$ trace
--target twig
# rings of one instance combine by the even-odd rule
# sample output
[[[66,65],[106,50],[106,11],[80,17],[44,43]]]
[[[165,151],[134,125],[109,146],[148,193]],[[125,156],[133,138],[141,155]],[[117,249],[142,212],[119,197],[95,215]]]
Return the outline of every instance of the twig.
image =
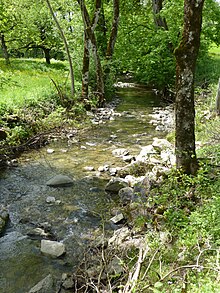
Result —
[[[219,275],[219,270],[216,269],[211,267],[207,267],[200,265],[194,264],[196,265],[186,265],[178,267],[170,271],[161,278],[157,281],[159,282],[162,282],[168,277],[177,271],[185,269],[194,269],[196,268],[201,270],[205,269],[214,271],[218,273]],[[146,289],[152,286],[152,284],[151,284],[149,285],[148,285],[142,288],[142,290]]]
[[[154,253],[151,259],[145,272],[142,278],[142,280],[145,278],[152,264],[152,263],[154,260],[156,256],[156,255],[159,251],[159,249],[157,249]]]
[[[132,273],[130,274],[127,282],[123,290],[123,293],[131,293],[135,287],[138,280],[140,274],[141,266],[146,257],[148,250],[149,252],[149,247],[147,246],[143,252],[143,250],[141,247],[139,250],[139,255],[138,260],[136,264],[136,268],[132,277]]]

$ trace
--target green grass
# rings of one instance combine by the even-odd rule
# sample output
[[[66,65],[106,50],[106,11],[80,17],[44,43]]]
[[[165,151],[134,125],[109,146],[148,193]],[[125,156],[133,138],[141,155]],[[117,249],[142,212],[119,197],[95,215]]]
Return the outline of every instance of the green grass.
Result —
[[[0,59],[0,103],[7,103],[8,106],[18,106],[27,105],[30,100],[36,100],[34,101],[42,100],[55,93],[55,88],[51,81],[51,78],[64,84],[67,76],[68,76],[68,68],[67,64],[59,62],[55,62],[48,66],[43,60],[25,59],[11,59],[11,65],[7,67],[4,63],[4,60]]]
[[[4,59],[0,59],[0,127],[6,129],[8,135],[6,141],[0,141],[0,146],[4,147],[5,144],[16,145],[21,143],[39,132],[46,131],[52,128],[57,127],[66,123],[73,123],[76,111],[83,113],[83,107],[77,106],[77,93],[75,98],[70,97],[69,67],[67,62],[61,62],[53,60],[50,66],[40,59],[11,59],[11,64],[6,66]],[[53,80],[62,92],[61,97],[52,81]],[[76,87],[80,85],[76,80]]]

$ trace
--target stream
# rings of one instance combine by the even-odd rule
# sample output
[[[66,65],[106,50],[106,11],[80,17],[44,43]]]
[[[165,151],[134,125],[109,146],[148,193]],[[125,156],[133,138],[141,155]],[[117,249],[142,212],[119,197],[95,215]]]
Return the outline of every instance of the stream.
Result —
[[[149,123],[152,118],[148,115],[158,107],[162,107],[159,97],[143,87],[131,87],[118,89],[119,102],[113,112],[111,119],[103,119],[104,124],[94,120],[91,128],[79,133],[72,133],[67,140],[54,139],[49,146],[23,154],[19,159],[16,166],[8,168],[0,173],[0,203],[9,208],[10,222],[4,234],[0,239],[0,293],[22,293],[27,292],[37,283],[49,274],[59,281],[63,273],[72,271],[81,259],[86,247],[96,234],[100,234],[103,228],[103,222],[106,221],[105,229],[110,230],[114,229],[107,220],[111,217],[109,212],[110,206],[114,203],[114,199],[103,190],[110,177],[109,173],[102,173],[98,172],[100,166],[107,166],[109,168],[126,166],[124,161],[112,155],[113,150],[119,148],[127,148],[130,154],[134,156],[140,152],[141,147],[149,144],[155,136],[159,137],[165,134],[155,130],[155,126]],[[41,228],[49,232],[56,240],[64,243],[66,247],[66,255],[57,259],[44,255],[40,251],[40,237],[34,236],[32,231],[37,228]],[[73,186],[56,188],[47,186],[46,181],[58,174],[64,174],[74,179]],[[52,202],[48,202],[48,197],[56,199]]]

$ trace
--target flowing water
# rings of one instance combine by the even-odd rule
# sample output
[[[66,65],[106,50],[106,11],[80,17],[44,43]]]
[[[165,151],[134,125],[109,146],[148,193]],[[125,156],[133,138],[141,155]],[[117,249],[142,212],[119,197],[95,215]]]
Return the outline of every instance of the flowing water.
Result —
[[[103,219],[109,218],[109,206],[112,202],[111,197],[103,190],[108,178],[104,176],[98,176],[97,171],[98,167],[105,165],[113,167],[126,165],[123,161],[112,156],[112,150],[116,148],[128,148],[132,156],[139,153],[140,147],[149,144],[153,137],[161,134],[155,132],[154,127],[149,123],[150,119],[149,114],[153,112],[153,108],[161,105],[157,96],[143,88],[121,88],[119,92],[120,102],[116,108],[118,115],[113,119],[99,125],[94,125],[89,129],[73,136],[66,140],[53,141],[50,145],[37,151],[33,151],[22,155],[16,167],[9,168],[0,174],[0,202],[9,208],[10,222],[5,233],[0,239],[0,293],[24,293],[50,273],[59,280],[63,272],[69,272],[81,260],[84,249],[94,233],[102,230]],[[40,227],[54,235],[57,240],[65,243],[67,252],[65,256],[56,260],[40,253],[40,239],[36,237],[30,237],[32,229]],[[46,185],[47,180],[58,174],[64,174],[75,179],[73,186],[60,188],[53,188]],[[56,202],[46,203],[48,196],[56,198]],[[95,171],[85,171],[83,167],[93,166]],[[51,153],[47,152],[48,148],[53,149]],[[106,225],[106,229],[113,228]]]

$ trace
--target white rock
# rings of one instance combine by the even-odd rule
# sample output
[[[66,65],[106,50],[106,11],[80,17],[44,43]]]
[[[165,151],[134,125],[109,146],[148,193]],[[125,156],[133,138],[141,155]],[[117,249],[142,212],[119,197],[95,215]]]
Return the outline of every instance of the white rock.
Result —
[[[58,257],[64,254],[65,252],[65,245],[63,243],[54,241],[46,240],[42,239],[44,240],[41,240],[41,252],[45,254],[47,254],[53,257]]]
[[[167,149],[165,148],[172,149],[172,144],[168,141],[165,139],[160,139],[156,137],[152,139],[154,140],[153,141],[152,145],[156,150],[161,151],[163,149]]]
[[[100,172],[104,172],[104,166],[100,166],[99,168],[98,166],[98,171]]]
[[[117,168],[110,168],[109,171],[111,176],[112,176],[116,175],[117,171]]]
[[[46,198],[46,202],[49,203],[54,203],[56,201],[55,197],[49,196]]]
[[[114,156],[119,157],[124,156],[129,154],[129,151],[127,149],[123,148],[120,148],[113,150],[112,153]]]
[[[54,149],[52,149],[48,148],[47,151],[48,154],[51,154],[55,152]]]
[[[145,162],[148,159],[151,154],[153,154],[157,153],[155,149],[152,145],[148,145],[143,147],[142,148],[139,154],[136,158],[137,161]]]
[[[121,213],[119,214],[118,214],[111,218],[110,221],[111,221],[115,224],[117,224],[119,222],[124,219],[124,217],[122,213]]]
[[[131,162],[132,161],[134,157],[131,155],[127,155],[122,157],[123,161],[127,162]]]
[[[96,169],[92,166],[86,166],[82,169],[85,171],[94,171]]]

